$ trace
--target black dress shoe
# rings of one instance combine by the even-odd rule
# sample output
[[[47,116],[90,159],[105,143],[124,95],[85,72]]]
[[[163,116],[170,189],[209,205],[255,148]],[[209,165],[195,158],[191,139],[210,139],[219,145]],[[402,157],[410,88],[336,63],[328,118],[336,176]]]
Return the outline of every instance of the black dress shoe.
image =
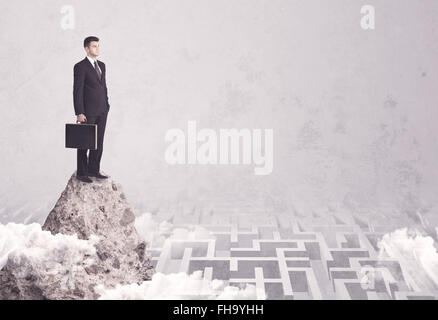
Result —
[[[87,176],[77,176],[77,179],[83,182],[88,183],[92,183],[93,181]]]
[[[107,179],[108,177],[108,176],[103,175],[99,173],[90,173],[87,175],[98,178],[99,179]]]

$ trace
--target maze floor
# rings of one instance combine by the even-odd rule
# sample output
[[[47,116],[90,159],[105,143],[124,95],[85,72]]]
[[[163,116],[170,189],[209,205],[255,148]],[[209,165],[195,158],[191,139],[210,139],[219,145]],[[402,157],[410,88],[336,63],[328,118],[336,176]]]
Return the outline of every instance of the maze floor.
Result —
[[[246,284],[256,285],[258,299],[431,299],[438,298],[438,289],[425,272],[420,271],[415,261],[385,257],[378,245],[379,239],[385,234],[406,226],[406,221],[387,219],[385,223],[374,223],[353,215],[324,214],[307,216],[289,212],[279,213],[262,205],[254,204],[245,206],[229,203],[220,205],[179,207],[173,210],[160,210],[153,214],[155,219],[170,221],[176,227],[199,225],[211,232],[214,238],[202,240],[183,240],[167,239],[161,247],[150,246],[148,251],[151,256],[156,270],[166,274],[178,272],[192,273],[197,270],[201,270],[205,280],[220,279],[231,285],[240,287]]]

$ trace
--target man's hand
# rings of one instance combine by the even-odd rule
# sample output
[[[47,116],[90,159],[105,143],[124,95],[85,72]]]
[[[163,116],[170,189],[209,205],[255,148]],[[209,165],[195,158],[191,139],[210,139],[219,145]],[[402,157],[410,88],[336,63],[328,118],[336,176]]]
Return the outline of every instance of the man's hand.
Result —
[[[86,122],[87,120],[84,114],[79,114],[77,117],[77,122]]]

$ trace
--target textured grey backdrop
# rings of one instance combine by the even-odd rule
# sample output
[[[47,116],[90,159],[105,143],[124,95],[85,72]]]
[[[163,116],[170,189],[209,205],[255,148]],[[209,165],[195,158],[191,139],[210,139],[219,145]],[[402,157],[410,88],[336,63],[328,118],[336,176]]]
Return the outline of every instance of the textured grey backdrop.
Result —
[[[376,31],[365,31],[360,28],[360,9],[364,2],[355,0],[258,1],[254,0],[106,1],[0,1],[0,61],[2,76],[0,80],[1,138],[0,190],[2,205],[0,222],[42,221],[55,202],[76,166],[76,152],[64,148],[64,123],[75,121],[72,102],[73,65],[86,56],[81,43],[86,36],[96,35],[101,38],[101,60],[107,64],[107,80],[111,109],[108,120],[102,169],[123,185],[130,201],[144,211],[164,203],[218,197],[225,200],[236,197],[249,202],[256,198],[273,201],[283,208],[285,203],[323,208],[334,202],[370,215],[383,211],[434,211],[438,186],[436,123],[437,116],[438,50],[438,2],[434,0],[410,1],[395,0],[371,1],[376,8]],[[199,128],[274,128],[274,172],[268,176],[254,176],[253,166],[170,166],[164,162],[165,131],[170,128],[186,128],[188,120],[196,120]],[[72,4],[75,10],[75,30],[61,29],[61,6]]]

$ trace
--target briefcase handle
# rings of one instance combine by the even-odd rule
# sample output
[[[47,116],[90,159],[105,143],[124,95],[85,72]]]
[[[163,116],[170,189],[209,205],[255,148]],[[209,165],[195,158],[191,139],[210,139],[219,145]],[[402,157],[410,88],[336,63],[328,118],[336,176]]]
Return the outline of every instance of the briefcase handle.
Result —
[[[76,124],[80,123],[79,124],[88,122],[86,121],[82,122],[76,121]]]

